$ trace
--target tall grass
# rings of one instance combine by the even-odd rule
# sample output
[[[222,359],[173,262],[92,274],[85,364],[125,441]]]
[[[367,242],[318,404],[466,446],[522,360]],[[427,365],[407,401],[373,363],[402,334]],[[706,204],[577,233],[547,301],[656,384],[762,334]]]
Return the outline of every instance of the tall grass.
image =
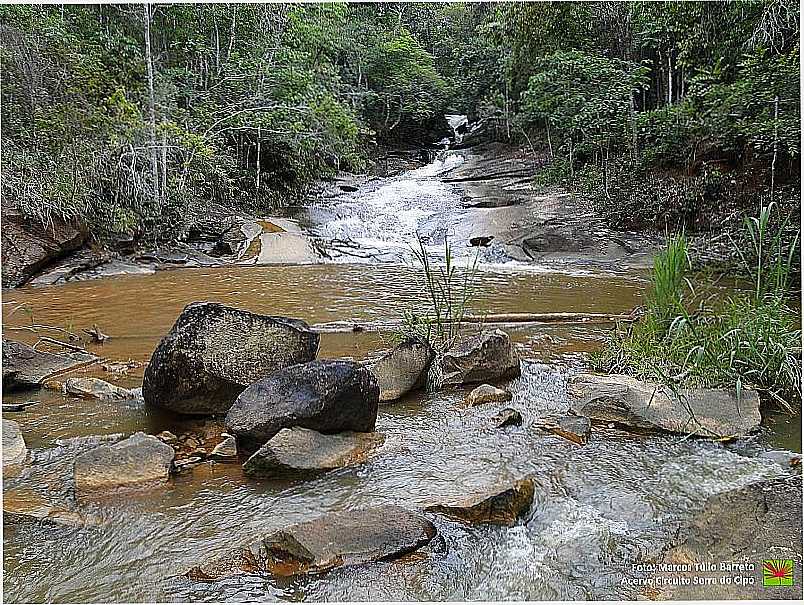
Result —
[[[716,303],[695,300],[694,292],[684,274],[688,265],[683,235],[669,240],[666,250],[657,255],[652,274],[652,286],[647,298],[648,312],[642,320],[628,327],[619,327],[603,351],[593,356],[593,366],[600,371],[625,373],[675,386],[696,386],[754,388],[789,411],[801,410],[801,342],[800,315],[788,302],[790,276],[795,267],[795,250],[799,241],[799,233],[786,240],[783,234],[786,224],[785,220],[772,227],[773,204],[762,208],[759,216],[745,219],[746,238],[751,244],[750,249],[738,251],[751,280],[752,288],[749,293],[736,293]]]
[[[469,266],[462,270],[456,264],[449,240],[445,239],[442,262],[433,262],[423,242],[417,234],[417,244],[412,250],[423,277],[425,286],[423,293],[426,303],[426,315],[420,315],[411,310],[405,310],[403,320],[403,336],[414,337],[429,344],[437,355],[442,355],[454,347],[459,337],[468,307],[477,292],[476,281],[479,257],[479,250],[475,255]]]

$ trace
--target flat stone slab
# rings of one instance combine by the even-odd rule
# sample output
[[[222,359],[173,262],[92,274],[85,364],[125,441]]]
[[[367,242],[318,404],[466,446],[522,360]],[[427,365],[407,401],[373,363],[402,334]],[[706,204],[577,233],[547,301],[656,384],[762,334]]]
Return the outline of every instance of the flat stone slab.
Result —
[[[753,580],[752,584],[724,584],[718,581],[708,587],[694,584],[668,587],[659,598],[689,600],[714,599],[728,600],[745,599],[787,599],[800,602],[802,595],[801,579],[802,559],[802,479],[800,474],[757,482],[712,496],[682,525],[659,562],[678,565],[712,564],[718,571],[707,575],[696,571],[671,574],[691,579],[696,576],[742,576]],[[763,586],[763,560],[793,561],[792,585]],[[723,562],[751,564],[751,568],[725,573],[719,569]]]
[[[94,520],[75,510],[71,510],[63,505],[49,501],[41,495],[28,490],[19,490],[13,489],[3,492],[3,523],[10,525],[42,524],[71,527],[77,528],[96,523]]]
[[[374,432],[367,433],[345,432],[329,435],[298,427],[283,429],[247,460],[243,467],[247,475],[261,476],[291,473],[320,472],[358,465],[367,461],[385,441],[384,435]]]
[[[735,437],[745,436],[758,428],[761,421],[759,396],[755,390],[743,389],[738,397],[736,390],[718,389],[680,389],[677,395],[668,388],[654,383],[641,381],[626,375],[602,375],[582,374],[572,378],[567,390],[576,400],[570,405],[575,413],[597,420],[613,422],[640,429],[659,430],[712,438]]]
[[[68,354],[58,354],[36,350],[27,344],[3,338],[2,342],[3,380],[3,390],[20,390],[28,388],[36,388],[53,375],[77,367],[84,365],[96,359],[94,355],[75,352]]]
[[[77,456],[74,463],[74,474],[76,493],[80,495],[87,495],[115,490],[126,490],[150,487],[167,481],[175,454],[174,449],[161,441],[156,437],[139,432],[126,439],[110,445],[103,445]]]
[[[20,464],[24,462],[27,456],[27,448],[19,426],[15,421],[2,419],[2,449],[3,467]]]
[[[395,505],[384,505],[378,507],[330,513],[313,520],[293,525],[270,534],[246,546],[232,550],[224,557],[191,569],[187,574],[189,578],[199,581],[211,581],[239,573],[270,573],[277,576],[290,576],[319,573],[336,567],[358,565],[376,561],[390,560],[414,551],[429,543],[437,533],[433,524],[423,516]]]
[[[515,481],[508,485],[499,486],[480,493],[471,495],[459,500],[427,506],[424,510],[428,512],[442,514],[456,518],[466,522],[475,524],[484,523],[509,526],[515,524],[518,519],[529,511],[533,501],[535,490],[535,485],[533,479],[528,478]]]
[[[97,378],[89,377],[70,377],[65,383],[65,389],[67,394],[77,397],[88,399],[103,399],[112,400],[131,399],[135,398],[135,394],[132,390],[126,389]]]

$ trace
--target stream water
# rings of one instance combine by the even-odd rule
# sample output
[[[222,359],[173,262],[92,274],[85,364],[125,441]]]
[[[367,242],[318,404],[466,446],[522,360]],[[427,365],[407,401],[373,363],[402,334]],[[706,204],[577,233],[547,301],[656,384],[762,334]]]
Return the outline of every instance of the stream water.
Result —
[[[774,416],[761,434],[729,446],[671,435],[636,435],[605,426],[597,426],[589,443],[582,447],[532,428],[535,418],[567,409],[566,378],[584,367],[583,353],[599,348],[608,326],[532,326],[509,329],[523,357],[523,375],[508,384],[525,425],[495,430],[489,420],[502,406],[461,407],[466,390],[419,393],[381,407],[376,428],[388,436],[380,455],[359,467],[326,474],[311,480],[259,481],[245,478],[238,464],[204,464],[174,478],[166,487],[130,497],[82,502],[77,509],[90,521],[82,528],[29,524],[4,526],[4,597],[7,602],[179,601],[216,600],[491,600],[636,598],[635,589],[620,585],[633,564],[660,551],[679,522],[709,495],[783,472],[781,467],[754,454],[773,447],[800,450],[800,424]],[[184,306],[191,301],[214,300],[255,311],[301,318],[311,324],[341,320],[369,321],[398,319],[404,309],[421,304],[421,277],[411,265],[409,248],[418,233],[434,253],[460,216],[460,193],[439,178],[461,160],[449,155],[421,169],[365,184],[360,190],[312,206],[300,219],[304,227],[321,239],[348,241],[351,249],[367,253],[359,258],[344,254],[325,264],[183,269],[3,292],[4,336],[32,342],[35,337],[24,327],[36,323],[84,328],[96,324],[112,338],[93,350],[110,359],[144,363]],[[181,577],[190,567],[266,532],[328,512],[391,502],[415,508],[437,497],[458,496],[503,480],[529,475],[537,479],[537,495],[529,517],[513,528],[470,527],[433,515],[441,537],[418,555],[291,581],[249,575],[204,585]],[[3,396],[6,402],[35,399],[40,403],[12,417],[20,424],[31,454],[19,474],[3,477],[5,499],[41,499],[74,510],[70,473],[73,456],[97,444],[90,436],[186,429],[191,423],[131,402],[97,402],[68,398],[55,391]],[[643,272],[559,271],[552,267],[507,263],[487,249],[478,276],[479,295],[473,307],[490,312],[587,311],[621,313],[640,303],[647,282]],[[366,359],[389,347],[386,334],[364,333],[323,333],[319,357]],[[95,369],[88,371],[124,386],[138,386],[142,376],[141,364],[118,378]],[[458,256],[469,259],[475,250],[461,247]]]

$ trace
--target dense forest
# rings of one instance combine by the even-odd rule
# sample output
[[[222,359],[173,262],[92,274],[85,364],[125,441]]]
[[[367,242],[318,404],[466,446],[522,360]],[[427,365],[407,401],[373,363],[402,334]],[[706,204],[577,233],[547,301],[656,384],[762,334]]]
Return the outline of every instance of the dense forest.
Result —
[[[710,229],[756,206],[757,192],[794,207],[799,197],[799,7],[789,0],[746,0],[731,2],[654,2],[366,4],[98,5],[5,6],[0,8],[2,53],[3,197],[27,216],[44,221],[78,218],[87,222],[98,240],[124,231],[152,240],[180,236],[188,221],[212,202],[256,210],[276,207],[305,192],[311,183],[338,170],[365,171],[383,147],[432,144],[446,134],[445,112],[464,113],[489,125],[489,136],[530,148],[544,180],[584,194],[623,227]]]

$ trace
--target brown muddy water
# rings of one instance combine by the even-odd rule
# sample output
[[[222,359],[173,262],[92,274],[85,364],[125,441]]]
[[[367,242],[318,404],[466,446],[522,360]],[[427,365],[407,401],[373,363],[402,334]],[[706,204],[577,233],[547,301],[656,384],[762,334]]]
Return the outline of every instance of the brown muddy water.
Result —
[[[75,503],[70,469],[75,455],[98,444],[92,436],[191,429],[196,423],[145,408],[140,401],[100,402],[70,398],[49,390],[4,396],[4,402],[36,400],[39,404],[7,417],[19,422],[30,451],[22,471],[4,476],[3,494],[7,501],[43,502],[83,515],[85,525],[4,524],[3,585],[5,602],[444,600],[535,600],[637,598],[637,589],[620,583],[634,564],[659,553],[684,518],[712,494],[783,473],[782,467],[755,454],[774,447],[800,451],[800,420],[769,415],[760,435],[727,445],[669,435],[638,435],[597,425],[588,444],[582,447],[539,431],[532,425],[539,416],[567,411],[566,377],[585,368],[584,353],[600,347],[610,325],[506,326],[520,350],[523,374],[507,384],[525,421],[523,426],[495,430],[490,420],[503,404],[466,409],[461,404],[468,388],[416,394],[380,408],[376,428],[388,437],[379,455],[360,467],[328,473],[309,480],[255,480],[244,477],[239,464],[207,463],[172,478],[167,486],[138,494]],[[327,264],[296,266],[241,266],[175,270],[3,292],[4,336],[35,343],[36,336],[24,328],[32,323],[55,325],[79,331],[96,323],[111,339],[90,349],[109,360],[137,362],[127,374],[110,374],[94,367],[86,372],[124,386],[138,386],[150,354],[186,304],[201,300],[217,301],[256,312],[301,318],[311,324],[347,320],[370,322],[399,319],[404,309],[422,306],[418,273],[403,264]],[[513,528],[471,527],[431,514],[440,536],[419,555],[292,580],[247,575],[209,584],[191,582],[182,576],[190,567],[273,530],[329,512],[391,502],[413,508],[527,474],[537,479],[537,494],[529,517]],[[561,272],[542,267],[483,266],[475,308],[489,313],[565,311],[623,313],[640,304],[647,284],[644,273]],[[322,333],[320,358],[370,358],[391,346],[388,333]],[[425,188],[441,201],[438,182],[430,180]],[[378,215],[368,215],[359,224],[373,224]]]

